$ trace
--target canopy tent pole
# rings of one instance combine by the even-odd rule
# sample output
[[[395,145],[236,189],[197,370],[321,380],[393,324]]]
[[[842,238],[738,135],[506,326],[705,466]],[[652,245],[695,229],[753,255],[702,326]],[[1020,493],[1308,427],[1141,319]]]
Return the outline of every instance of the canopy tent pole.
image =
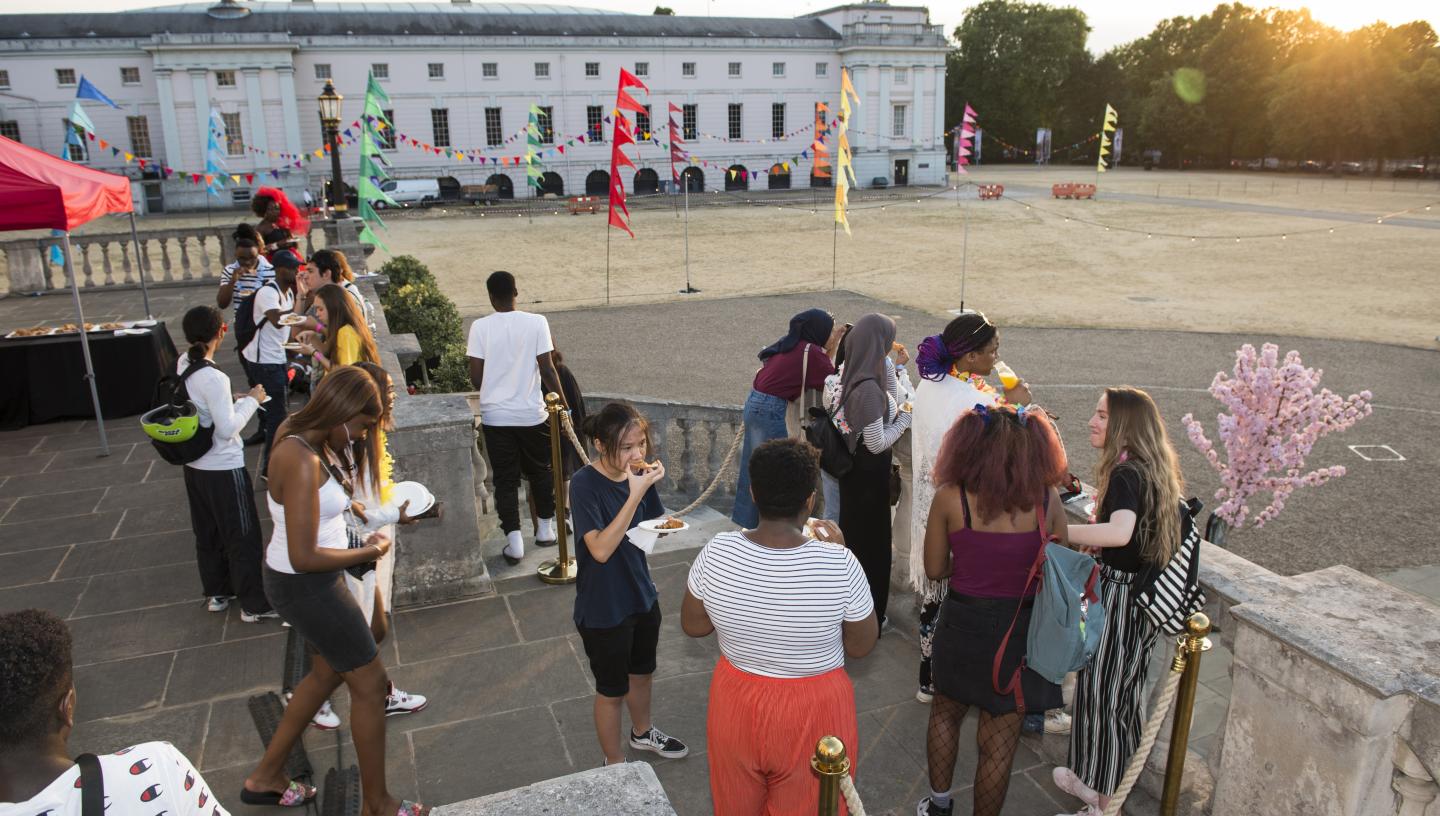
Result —
[[[64,263],[66,273],[69,280],[75,304],[80,337],[86,372],[85,378],[88,382],[100,438],[101,456],[110,456],[110,453],[98,393],[81,300],[73,264],[72,247],[68,230],[63,233]]]
[[[133,208],[129,214],[130,226],[143,298],[145,311],[147,320],[154,320],[148,296],[148,290],[145,266],[145,260],[142,253],[137,231],[135,214]]]

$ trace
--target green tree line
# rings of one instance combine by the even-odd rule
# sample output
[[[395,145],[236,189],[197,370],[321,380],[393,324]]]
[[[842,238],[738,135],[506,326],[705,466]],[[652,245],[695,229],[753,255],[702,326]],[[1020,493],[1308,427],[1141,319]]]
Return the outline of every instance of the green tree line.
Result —
[[[1119,110],[1127,157],[1134,159],[1144,150],[1159,149],[1167,166],[1183,161],[1224,166],[1235,160],[1271,157],[1330,162],[1440,156],[1440,44],[1432,27],[1423,20],[1395,26],[1380,23],[1345,33],[1314,21],[1307,10],[1256,9],[1238,3],[1222,4],[1205,16],[1164,19],[1150,34],[1095,56],[1085,48],[1090,26],[1080,9],[1005,0],[986,0],[971,8],[954,31],[956,45],[947,58],[946,127],[954,128],[967,101],[980,115],[980,127],[1023,148],[1032,146],[1036,127],[1050,127],[1056,147],[1083,141],[1097,132],[1106,102]],[[1095,142],[1053,157],[1063,163],[1077,154],[1095,156]]]

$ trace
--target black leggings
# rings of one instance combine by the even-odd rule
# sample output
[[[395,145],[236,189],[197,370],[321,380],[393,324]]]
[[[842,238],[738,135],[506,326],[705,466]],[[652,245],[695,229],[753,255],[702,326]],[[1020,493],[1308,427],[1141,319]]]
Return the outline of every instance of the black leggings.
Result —
[[[201,470],[186,466],[183,472],[196,546],[197,563],[204,593],[207,597],[236,595],[243,611],[253,614],[268,612],[272,608],[264,592],[261,576],[262,538],[251,477],[244,467],[232,470]]]
[[[839,524],[847,546],[855,555],[866,575],[878,620],[885,618],[888,601],[892,554],[892,533],[889,497],[892,452],[890,448],[878,454],[870,452],[861,440],[857,445],[852,469],[839,480],[840,500]]]

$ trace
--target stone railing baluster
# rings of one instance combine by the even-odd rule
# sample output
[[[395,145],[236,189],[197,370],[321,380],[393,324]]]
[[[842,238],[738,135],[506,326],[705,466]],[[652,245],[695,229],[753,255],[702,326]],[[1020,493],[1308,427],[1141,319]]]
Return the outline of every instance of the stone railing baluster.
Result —
[[[80,286],[92,286],[96,285],[93,268],[89,250],[91,245],[87,243],[77,244],[72,241],[71,247],[76,251],[83,266],[83,276],[79,277]]]
[[[111,242],[107,240],[103,240],[99,243],[104,275],[104,285],[109,286],[115,285],[114,272],[110,255],[110,250]]]
[[[177,280],[173,272],[168,244],[169,238],[165,235],[159,235],[157,239],[160,251],[163,273],[162,280],[168,282]]]
[[[180,272],[179,279],[185,280],[190,278],[191,263],[189,255],[189,236],[182,234],[177,236],[177,241],[180,251]]]
[[[207,232],[201,232],[196,235],[200,256],[199,267],[187,271],[187,279],[194,280],[202,279],[209,276],[212,263],[207,246],[207,240],[212,236]]]

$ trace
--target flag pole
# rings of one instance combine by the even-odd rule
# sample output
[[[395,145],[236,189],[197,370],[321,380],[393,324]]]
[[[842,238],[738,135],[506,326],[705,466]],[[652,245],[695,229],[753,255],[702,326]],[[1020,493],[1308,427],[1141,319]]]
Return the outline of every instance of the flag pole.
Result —
[[[148,288],[146,278],[145,262],[141,250],[136,223],[134,209],[130,213],[130,229],[137,262],[137,269],[139,276],[146,315],[146,319],[153,319],[153,314],[148,296]]]
[[[605,228],[606,234],[606,305],[608,306],[611,300],[610,287],[610,240],[611,226],[608,222],[608,217]]]
[[[684,208],[685,212],[683,225],[684,243],[684,258],[686,277],[686,288],[680,292],[686,294],[697,293],[701,290],[694,288],[691,283],[688,244],[688,218],[689,214],[688,195],[689,180],[682,174],[681,179],[684,190]]]
[[[960,293],[960,308],[963,314],[965,307],[965,300],[966,278],[968,254],[968,228],[969,222],[967,209],[962,204],[961,209],[963,226],[962,249],[962,269]]]
[[[838,222],[832,222],[832,291],[837,287],[838,273]]]

